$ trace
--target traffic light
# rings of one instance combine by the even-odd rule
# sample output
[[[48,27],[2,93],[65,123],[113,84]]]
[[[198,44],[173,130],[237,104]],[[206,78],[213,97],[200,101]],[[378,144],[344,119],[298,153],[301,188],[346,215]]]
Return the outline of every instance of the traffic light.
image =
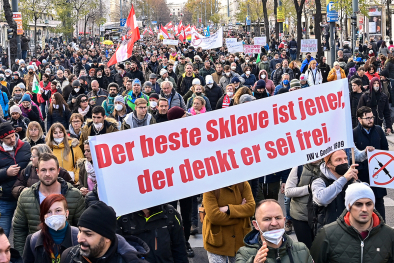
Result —
[[[7,29],[7,36],[8,40],[12,39],[13,37],[14,30],[12,29]]]

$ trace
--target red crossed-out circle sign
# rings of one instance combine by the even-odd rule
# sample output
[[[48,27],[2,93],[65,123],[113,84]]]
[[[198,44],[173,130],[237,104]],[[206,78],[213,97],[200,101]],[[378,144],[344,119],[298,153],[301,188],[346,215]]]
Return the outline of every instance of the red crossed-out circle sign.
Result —
[[[385,164],[377,171],[372,175],[373,179],[375,177],[386,167],[393,161],[394,161],[394,156],[387,152],[378,152],[370,157],[368,161],[370,165],[371,160],[375,157],[379,155],[385,155],[390,157],[391,159]],[[389,184],[394,181],[394,177],[388,181],[384,183],[382,183],[374,181],[375,184],[378,185],[385,185]]]

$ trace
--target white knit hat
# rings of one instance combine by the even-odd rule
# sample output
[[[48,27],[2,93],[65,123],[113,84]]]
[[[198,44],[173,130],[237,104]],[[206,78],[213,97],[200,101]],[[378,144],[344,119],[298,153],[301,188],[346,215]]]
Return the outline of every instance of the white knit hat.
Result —
[[[192,85],[201,85],[201,82],[199,78],[194,78],[192,81]]]
[[[375,196],[370,186],[365,183],[352,183],[347,187],[345,195],[345,205],[347,210],[349,210],[352,205],[358,200],[364,198],[370,198],[375,205]]]

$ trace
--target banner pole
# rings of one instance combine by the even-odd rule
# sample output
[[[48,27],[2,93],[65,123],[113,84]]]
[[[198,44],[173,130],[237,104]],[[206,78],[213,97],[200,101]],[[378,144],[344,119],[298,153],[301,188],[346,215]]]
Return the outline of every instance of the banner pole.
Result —
[[[356,164],[355,163],[355,157],[354,148],[351,148],[352,160],[352,165]]]

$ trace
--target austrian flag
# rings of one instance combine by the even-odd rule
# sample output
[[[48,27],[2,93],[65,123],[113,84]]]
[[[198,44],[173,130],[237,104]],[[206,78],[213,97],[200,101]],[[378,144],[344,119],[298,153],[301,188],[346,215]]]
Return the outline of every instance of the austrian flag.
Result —
[[[107,65],[110,66],[123,61],[127,59],[132,56],[133,47],[135,42],[140,39],[140,34],[133,5],[132,5],[131,9],[122,33],[122,41],[115,53],[111,58],[108,63]]]

